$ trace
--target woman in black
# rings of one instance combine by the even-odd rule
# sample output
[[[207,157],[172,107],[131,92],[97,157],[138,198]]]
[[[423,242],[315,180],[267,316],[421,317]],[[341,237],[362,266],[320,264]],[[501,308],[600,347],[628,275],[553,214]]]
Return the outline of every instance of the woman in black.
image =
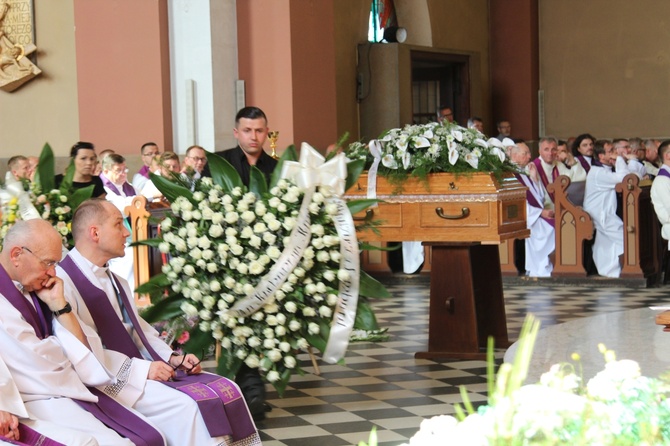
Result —
[[[95,185],[91,197],[104,197],[106,193],[101,179],[93,173],[97,164],[97,157],[92,143],[79,141],[72,147],[70,155],[73,161],[75,169],[72,181],[72,188],[79,189],[92,185]],[[55,177],[56,187],[59,187],[63,179],[63,175],[60,174]]]

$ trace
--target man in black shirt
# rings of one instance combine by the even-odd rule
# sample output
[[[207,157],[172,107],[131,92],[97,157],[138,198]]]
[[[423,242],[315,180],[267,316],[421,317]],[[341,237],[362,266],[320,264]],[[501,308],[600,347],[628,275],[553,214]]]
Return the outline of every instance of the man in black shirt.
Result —
[[[216,152],[216,154],[227,160],[236,170],[240,174],[243,184],[249,186],[250,166],[254,165],[263,172],[269,184],[272,172],[277,164],[277,160],[268,155],[263,149],[263,145],[268,135],[267,119],[265,114],[260,108],[254,107],[245,107],[237,113],[235,122],[234,135],[238,142],[238,146],[232,149]]]

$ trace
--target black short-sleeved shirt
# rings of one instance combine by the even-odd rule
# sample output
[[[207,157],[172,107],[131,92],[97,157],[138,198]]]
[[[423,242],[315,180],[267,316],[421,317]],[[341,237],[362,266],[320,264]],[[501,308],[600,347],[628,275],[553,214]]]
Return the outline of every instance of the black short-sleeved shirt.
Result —
[[[91,198],[99,197],[106,194],[102,180],[97,176],[92,176],[92,180],[89,182],[72,182],[73,189],[81,189],[94,184],[94,189]],[[55,176],[55,182],[56,188],[59,188],[62,182],[64,175],[60,174]]]
[[[227,160],[236,170],[239,173],[244,185],[248,186],[250,178],[250,167],[244,151],[238,146],[237,147],[227,150],[215,152],[216,154]],[[256,166],[265,176],[269,185],[272,173],[279,162],[263,151],[256,164]]]

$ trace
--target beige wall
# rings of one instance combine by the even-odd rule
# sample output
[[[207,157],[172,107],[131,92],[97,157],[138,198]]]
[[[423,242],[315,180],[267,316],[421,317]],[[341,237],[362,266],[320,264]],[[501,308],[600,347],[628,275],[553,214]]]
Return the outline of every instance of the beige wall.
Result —
[[[12,93],[0,91],[0,157],[9,157],[16,154],[39,155],[45,142],[49,142],[57,155],[67,155],[73,143],[78,140],[79,134],[77,83],[74,30],[74,17],[73,0],[34,0],[37,55],[37,64],[44,73]]]
[[[540,88],[544,90],[546,134],[567,137],[588,132],[599,138],[629,137],[633,136],[666,138],[670,136],[670,23],[670,1],[644,0],[633,2],[621,0],[543,0],[539,2],[540,12]]]
[[[491,107],[490,101],[491,93],[490,87],[489,44],[489,0],[454,0],[450,1],[436,0],[426,0],[429,8],[433,47],[453,50],[457,53],[476,53],[480,57],[471,57],[470,68],[471,80],[470,103],[472,115],[482,117],[484,121],[486,130],[492,132],[494,127],[490,113]]]

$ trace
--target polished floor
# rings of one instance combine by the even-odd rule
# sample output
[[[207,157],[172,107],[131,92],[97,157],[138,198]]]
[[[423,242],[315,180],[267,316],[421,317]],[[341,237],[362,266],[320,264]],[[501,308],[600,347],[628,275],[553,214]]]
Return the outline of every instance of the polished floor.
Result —
[[[382,326],[389,328],[390,340],[381,343],[361,342],[351,344],[343,365],[320,364],[321,374],[316,376],[307,355],[303,357],[303,366],[307,373],[293,378],[282,399],[271,389],[268,401],[274,410],[258,426],[264,446],[339,445],[357,445],[360,440],[367,440],[371,427],[376,426],[380,445],[400,445],[415,433],[423,419],[434,415],[454,413],[454,404],[460,402],[459,385],[466,384],[471,401],[481,404],[486,401],[485,362],[456,360],[416,360],[413,353],[426,348],[428,319],[428,278],[424,276],[388,277],[385,282],[393,298],[375,301],[376,314]],[[513,279],[505,281],[504,290],[509,338],[514,341],[527,313],[532,312],[548,327],[582,318],[658,305],[670,305],[670,286],[658,288],[642,288],[633,283],[594,280],[589,282],[567,283]],[[598,343],[598,333],[592,333],[594,345]],[[501,349],[496,356],[501,362],[504,354]]]

